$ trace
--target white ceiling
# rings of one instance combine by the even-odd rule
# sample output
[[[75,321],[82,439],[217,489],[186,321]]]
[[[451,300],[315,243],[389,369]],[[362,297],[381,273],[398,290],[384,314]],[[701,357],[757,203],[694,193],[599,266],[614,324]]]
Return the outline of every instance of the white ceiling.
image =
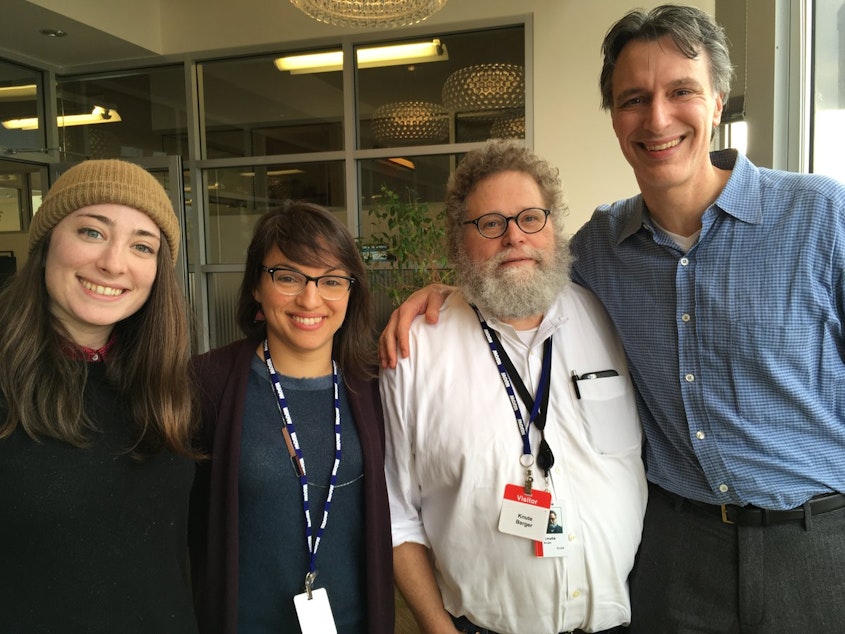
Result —
[[[15,60],[55,69],[93,65],[107,61],[134,60],[157,56],[153,51],[26,0],[2,0],[3,18],[0,22],[0,56]],[[40,33],[40,29],[60,29],[69,34],[65,37],[59,38],[46,37]],[[65,4],[72,5],[74,0],[65,0]]]
[[[0,0],[2,15],[0,22],[0,57],[61,72],[77,72],[109,66],[150,64],[164,56],[174,57],[190,53],[256,47],[273,48],[281,43],[312,42],[357,33],[360,29],[345,29],[324,24],[307,17],[287,0]],[[445,7],[419,26],[389,31],[393,34],[399,31],[406,35],[438,23],[454,25],[467,20],[519,13],[526,9],[511,0],[449,0]],[[61,38],[49,38],[39,33],[43,29],[60,29],[69,35]]]

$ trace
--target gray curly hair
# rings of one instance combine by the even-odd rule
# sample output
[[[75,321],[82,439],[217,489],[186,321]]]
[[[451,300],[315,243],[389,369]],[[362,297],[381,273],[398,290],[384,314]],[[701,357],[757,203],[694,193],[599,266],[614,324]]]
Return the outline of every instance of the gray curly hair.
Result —
[[[481,147],[466,154],[448,180],[446,193],[447,241],[448,254],[451,261],[455,262],[462,249],[464,224],[466,217],[466,199],[480,182],[491,175],[507,171],[514,171],[526,173],[536,181],[544,200],[544,204],[549,209],[553,227],[559,240],[565,241],[563,217],[570,211],[565,199],[558,169],[536,155],[529,149],[513,141],[493,140]]]

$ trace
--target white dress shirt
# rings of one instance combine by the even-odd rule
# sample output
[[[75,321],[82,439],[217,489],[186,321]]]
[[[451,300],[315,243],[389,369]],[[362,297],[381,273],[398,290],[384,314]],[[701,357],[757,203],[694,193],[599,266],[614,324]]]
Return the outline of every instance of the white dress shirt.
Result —
[[[410,333],[410,358],[402,359],[395,370],[383,370],[380,382],[387,427],[386,471],[394,547],[406,542],[420,543],[431,549],[435,575],[446,609],[455,616],[464,615],[477,625],[505,634],[553,634],[574,629],[601,630],[631,621],[627,581],[639,543],[647,491],[641,456],[641,431],[624,355],[611,323],[597,299],[582,287],[567,285],[527,345],[513,328],[485,314],[533,398],[537,391],[545,339],[554,334],[549,407],[545,436],[556,458],[548,482],[563,530],[565,557],[536,558],[533,541],[497,530],[506,484],[524,484],[526,471],[519,463],[523,446],[512,407],[475,313],[458,292],[452,293],[442,308],[437,326],[416,319]],[[571,374],[615,369],[619,376],[578,381],[581,398],[577,398]],[[540,433],[533,424],[530,429],[531,451],[536,458]],[[542,489],[548,485],[535,465],[534,486]],[[528,413],[520,400],[522,414],[527,421]]]

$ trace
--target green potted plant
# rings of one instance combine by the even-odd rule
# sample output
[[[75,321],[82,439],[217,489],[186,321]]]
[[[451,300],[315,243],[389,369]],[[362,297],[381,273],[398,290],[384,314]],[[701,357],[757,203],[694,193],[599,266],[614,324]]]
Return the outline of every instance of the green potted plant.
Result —
[[[360,242],[363,257],[373,272],[388,270],[389,275],[374,276],[376,286],[384,290],[390,297],[394,306],[398,305],[414,291],[430,283],[451,283],[452,271],[448,266],[445,238],[445,211],[431,212],[427,204],[420,201],[413,190],[407,188],[404,197],[382,185],[379,202],[369,210],[369,214],[374,220],[374,226],[378,228],[369,239]]]

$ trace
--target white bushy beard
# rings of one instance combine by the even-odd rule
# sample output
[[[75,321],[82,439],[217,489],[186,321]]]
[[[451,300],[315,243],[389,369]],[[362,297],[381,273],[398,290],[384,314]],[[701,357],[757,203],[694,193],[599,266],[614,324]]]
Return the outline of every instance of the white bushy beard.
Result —
[[[468,301],[502,320],[525,318],[546,313],[558,295],[569,282],[571,258],[568,241],[558,237],[554,250],[550,252],[527,246],[517,249],[510,248],[497,254],[486,262],[475,262],[470,260],[465,251],[461,251],[455,264],[456,281]],[[536,266],[518,266],[499,268],[501,263],[511,257],[516,253],[534,259]]]

